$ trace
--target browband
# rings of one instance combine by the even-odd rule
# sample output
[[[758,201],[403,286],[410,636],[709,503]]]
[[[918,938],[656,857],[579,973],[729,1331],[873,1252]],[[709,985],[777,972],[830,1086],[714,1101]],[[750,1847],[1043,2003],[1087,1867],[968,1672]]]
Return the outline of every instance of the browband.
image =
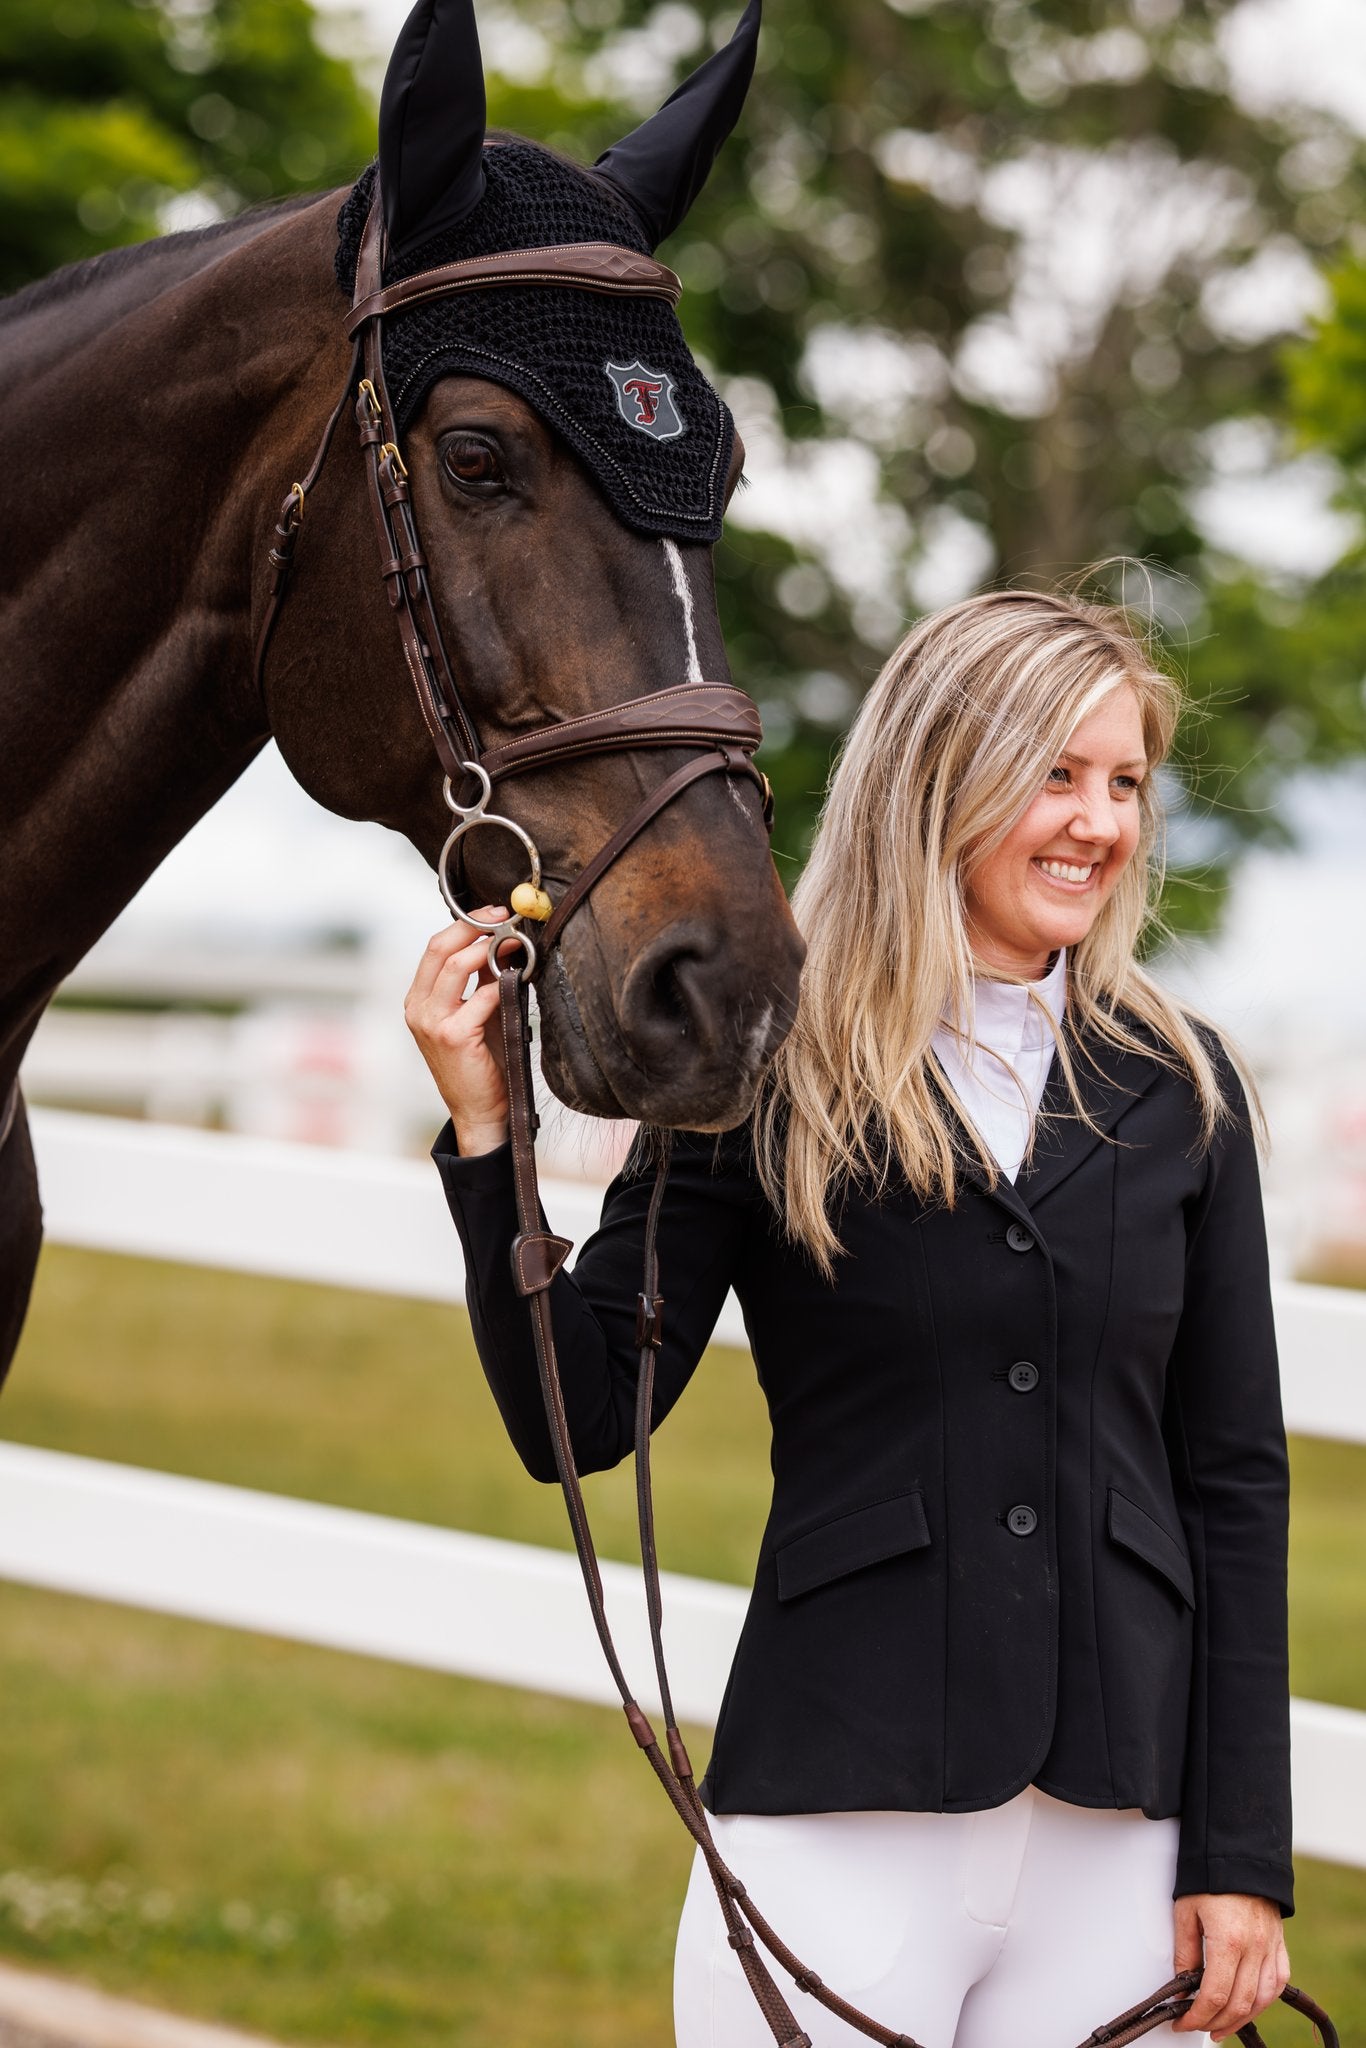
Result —
[[[495,253],[445,264],[370,293],[353,306],[345,328],[350,337],[374,317],[466,290],[522,285],[559,285],[611,295],[656,297],[676,308],[682,293],[682,282],[672,270],[641,253],[610,243],[580,243]]]

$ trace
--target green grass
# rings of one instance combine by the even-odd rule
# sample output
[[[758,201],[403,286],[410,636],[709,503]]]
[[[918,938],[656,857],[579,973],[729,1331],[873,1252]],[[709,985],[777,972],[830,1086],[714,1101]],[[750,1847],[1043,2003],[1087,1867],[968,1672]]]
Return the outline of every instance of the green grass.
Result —
[[[364,2043],[610,2043],[661,2040],[672,1914],[688,1860],[633,1762],[626,1732],[607,1713],[166,1620],[7,1588],[1,1595],[6,1772],[0,1828],[0,1944],[15,1959],[69,1971],[178,2009],[198,2011],[285,2038]]]
[[[0,1434],[10,1439],[527,1541],[570,1547],[560,1491],[530,1482],[506,1440],[462,1314],[439,1306],[48,1247],[44,1254],[30,1320],[0,1411]],[[654,1459],[665,1563],[675,1569],[748,1582],[766,1510],[763,1405],[745,1356],[717,1349],[662,1433]],[[634,1556],[634,1492],[629,1467],[586,1483],[603,1554]]]
[[[669,1953],[690,1850],[615,1713],[14,1587],[0,1588],[0,1954],[288,2039],[393,2048],[648,2048],[669,2042]],[[508,1448],[460,1315],[440,1308],[56,1249],[45,1253],[31,1324],[0,1414],[0,1435],[19,1440],[536,1542],[568,1545],[558,1493],[531,1484]],[[742,1581],[749,1575],[768,1496],[762,1410],[747,1360],[716,1350],[658,1442],[659,1527],[667,1566]],[[1299,1693],[1366,1708],[1366,1454],[1347,1446],[1296,1445],[1293,1680]],[[1291,1943],[1295,1974],[1330,2006],[1348,2041],[1366,2033],[1366,1874],[1305,1864]],[[592,1481],[589,1496],[605,1554],[633,1554],[630,1476],[622,1472]]]

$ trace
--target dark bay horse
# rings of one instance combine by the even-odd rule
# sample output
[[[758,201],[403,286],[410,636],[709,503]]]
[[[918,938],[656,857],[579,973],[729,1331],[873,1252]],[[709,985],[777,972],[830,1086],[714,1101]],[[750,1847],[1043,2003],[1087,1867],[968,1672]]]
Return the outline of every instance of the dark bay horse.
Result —
[[[299,782],[329,810],[400,830],[433,862],[452,821],[378,571],[356,435],[340,430],[307,507],[292,583],[258,687],[252,652],[268,596],[267,546],[284,490],[305,472],[346,377],[345,303],[334,274],[340,192],[90,260],[0,303],[0,443],[9,508],[0,632],[5,687],[0,703],[0,1069],[0,1374],[17,1340],[37,1256],[40,1209],[16,1072],[50,995],[161,860],[273,736]],[[707,544],[626,521],[568,439],[516,387],[469,374],[441,374],[406,427],[403,445],[441,629],[484,745],[689,680],[727,681]],[[620,857],[567,927],[538,984],[545,1073],[563,1100],[594,1113],[718,1129],[742,1116],[794,1008],[801,947],[772,865],[754,788],[717,773],[688,787]],[[380,176],[408,214],[389,212],[390,249],[413,250],[481,199],[483,74],[470,112],[470,7],[424,0],[396,53],[381,110]],[[714,56],[663,110],[583,180],[647,248],[695,192],[740,102]],[[551,891],[578,872],[679,755],[669,749],[569,761],[519,781],[506,805],[544,848]],[[520,875],[507,834],[475,833],[469,843],[472,901],[500,902]],[[570,167],[539,151],[561,184]]]

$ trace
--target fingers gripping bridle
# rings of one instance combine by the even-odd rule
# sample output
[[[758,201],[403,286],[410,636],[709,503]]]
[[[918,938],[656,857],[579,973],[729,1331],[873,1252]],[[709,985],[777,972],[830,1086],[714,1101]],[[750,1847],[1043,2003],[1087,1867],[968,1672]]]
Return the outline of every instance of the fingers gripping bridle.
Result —
[[[765,827],[772,826],[772,791],[750,757],[762,738],[757,707],[730,683],[685,683],[533,731],[484,750],[456,684],[435,609],[381,362],[381,323],[387,313],[453,293],[512,284],[538,284],[677,301],[682,287],[672,272],[636,251],[601,243],[502,253],[442,266],[384,288],[382,218],[377,185],[358,257],[354,299],[346,330],[355,345],[347,380],[309,470],[283,500],[269,556],[272,576],[254,655],[257,686],[288,585],[306,504],[352,395],[383,579],[408,670],[443,774],[443,797],[455,820],[437,860],[440,888],[453,915],[488,938],[488,963],[497,972],[519,1230],[511,1249],[514,1282],[530,1310],[547,1422],[592,1616],[631,1730],[707,1865],[739,1963],[778,2048],[811,2048],[759,1949],[759,1943],[803,1992],[882,2048],[920,2048],[913,2038],[865,2014],[831,1991],[778,1936],[716,1848],[674,1710],[665,1662],[649,1456],[656,1357],[663,1340],[656,1239],[669,1161],[662,1149],[649,1204],[636,1326],[639,1360],[635,1425],[638,1521],[653,1657],[665,1722],[665,1747],[634,1697],[607,1622],[601,1577],[567,1425],[550,1310],[549,1287],[572,1247],[543,1226],[537,1190],[527,986],[594,885],[648,824],[694,781],[714,771],[747,778],[760,788]],[[488,807],[499,784],[539,769],[603,752],[687,748],[694,757],[662,779],[553,902],[544,888],[540,850],[524,826]],[[459,899],[462,842],[477,827],[501,829],[516,838],[527,858],[528,878],[512,892],[510,918],[493,923],[475,918]],[[1092,2035],[1081,2048],[1119,2048],[1189,2010],[1200,1976],[1188,1972]],[[1284,1999],[1317,2023],[1326,2048],[1338,2048],[1331,2022],[1304,1994],[1287,1989]],[[1239,2034],[1246,2048],[1262,2048],[1255,2026]],[[521,951],[511,964],[500,957],[509,941]]]

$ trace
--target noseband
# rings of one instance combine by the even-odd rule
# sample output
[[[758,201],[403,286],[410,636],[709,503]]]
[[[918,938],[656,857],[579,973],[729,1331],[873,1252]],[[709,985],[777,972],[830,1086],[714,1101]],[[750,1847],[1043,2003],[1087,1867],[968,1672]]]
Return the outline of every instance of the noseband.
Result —
[[[497,973],[519,1231],[510,1250],[514,1284],[529,1306],[548,1427],[594,1623],[632,1733],[704,1859],[716,1891],[730,1943],[778,2048],[812,2048],[760,1951],[760,1943],[801,1990],[881,2048],[920,2048],[915,2040],[860,2011],[825,1985],[780,1938],[717,1850],[674,1711],[665,1663],[649,1457],[656,1356],[663,1340],[656,1241],[668,1167],[667,1145],[661,1149],[645,1229],[643,1280],[635,1314],[638,1363],[635,1432],[638,1520],[652,1649],[664,1716],[667,1754],[631,1691],[608,1624],[601,1577],[565,1415],[549,1300],[551,1284],[572,1246],[544,1228],[537,1192],[527,984],[597,880],[654,817],[697,779],[715,771],[749,778],[762,793],[764,825],[772,830],[772,796],[767,780],[750,759],[762,736],[757,707],[729,683],[682,684],[525,733],[484,751],[456,686],[435,610],[381,364],[380,331],[384,314],[460,291],[533,283],[677,301],[681,288],[674,273],[637,252],[601,243],[501,253],[443,266],[383,288],[380,202],[377,187],[360,248],[348,333],[356,343],[347,381],[309,470],[284,499],[270,553],[272,581],[254,656],[258,688],[272,631],[285,596],[305,506],[352,393],[383,577],[411,679],[444,776],[444,798],[456,821],[438,857],[438,879],[454,916],[488,937],[488,963]],[[652,790],[553,903],[543,889],[540,853],[524,826],[487,808],[497,784],[551,765],[601,753],[653,748],[689,749],[695,755]],[[510,918],[490,925],[463,907],[451,870],[465,837],[477,827],[496,827],[514,835],[528,859],[528,880],[512,891]],[[1089,2036],[1081,2048],[1121,2048],[1190,2011],[1200,1974],[1188,1971]],[[1325,2048],[1338,2048],[1332,2022],[1307,1995],[1291,1988],[1282,1998],[1317,2025]],[[1250,2023],[1238,2033],[1246,2048],[1264,2048],[1257,2028]],[[521,962],[499,958],[508,940],[521,947]],[[523,923],[543,925],[539,951]],[[462,805],[457,792],[474,783],[474,801]]]
[[[765,828],[773,826],[771,786],[750,758],[763,737],[757,706],[729,682],[683,683],[575,718],[549,724],[485,750],[455,680],[433,599],[382,362],[381,331],[385,315],[459,293],[508,286],[545,285],[615,296],[654,297],[676,306],[682,287],[672,270],[635,251],[602,242],[498,253],[443,265],[384,288],[381,201],[377,182],[358,257],[352,307],[345,328],[355,347],[345,386],[307,475],[284,498],[269,557],[273,577],[255,651],[256,686],[262,685],[266,653],[288,586],[308,494],[319,477],[336,427],[352,396],[383,580],[421,712],[444,775],[443,797],[455,820],[437,862],[443,897],[454,916],[487,937],[489,966],[503,967],[502,949],[509,940],[520,948],[519,974],[529,982],[597,881],[654,817],[695,781],[716,771],[749,779],[759,789]],[[488,807],[497,783],[596,753],[688,748],[695,757],[658,783],[554,902],[543,888],[541,854],[526,828]],[[475,827],[496,827],[516,837],[528,859],[528,879],[512,892],[511,916],[495,923],[475,918],[464,905],[457,873],[464,839]],[[473,783],[474,801],[461,803],[459,793]],[[538,946],[527,927],[543,926]]]

